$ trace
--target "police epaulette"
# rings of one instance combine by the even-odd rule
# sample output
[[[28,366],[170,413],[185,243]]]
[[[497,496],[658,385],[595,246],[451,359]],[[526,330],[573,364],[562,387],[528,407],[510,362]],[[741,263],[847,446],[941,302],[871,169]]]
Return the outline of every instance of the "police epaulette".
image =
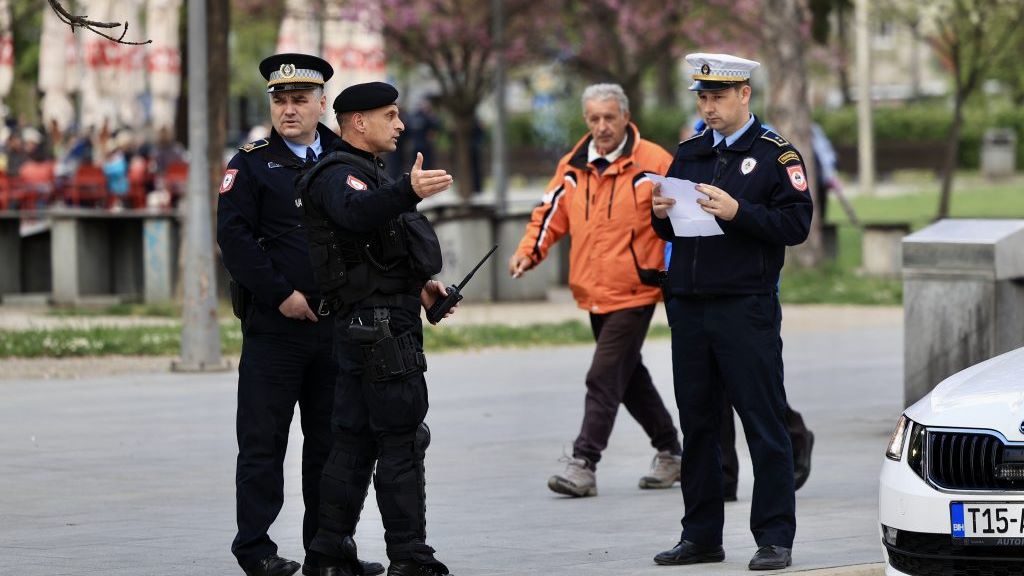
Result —
[[[705,129],[687,139],[680,142],[679,145],[686,143],[701,137],[705,134],[708,129],[706,126]]]
[[[238,148],[240,150],[247,153],[252,151],[269,145],[269,141],[266,138],[251,142],[250,142]]]
[[[787,146],[791,144],[785,139],[779,135],[767,129],[760,137],[773,143],[780,147]]]

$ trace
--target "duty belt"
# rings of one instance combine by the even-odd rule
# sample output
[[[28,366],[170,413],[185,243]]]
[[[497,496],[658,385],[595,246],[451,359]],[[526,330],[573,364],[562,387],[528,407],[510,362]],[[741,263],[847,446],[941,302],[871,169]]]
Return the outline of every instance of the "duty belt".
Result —
[[[314,311],[317,316],[325,317],[331,315],[331,309],[326,299],[320,298],[307,298],[307,302],[310,309]]]

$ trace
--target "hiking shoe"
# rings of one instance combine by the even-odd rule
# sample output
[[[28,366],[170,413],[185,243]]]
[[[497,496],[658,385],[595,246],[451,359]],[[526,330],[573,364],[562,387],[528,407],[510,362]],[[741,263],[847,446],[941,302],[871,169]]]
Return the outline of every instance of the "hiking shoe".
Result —
[[[560,475],[551,476],[548,481],[548,488],[557,493],[577,497],[596,496],[597,492],[595,471],[590,468],[586,459],[564,457],[559,460],[567,463],[565,472]]]
[[[659,451],[653,458],[650,472],[639,480],[639,487],[642,489],[662,489],[672,487],[676,482],[680,481],[681,469],[681,456],[672,454],[668,451]]]

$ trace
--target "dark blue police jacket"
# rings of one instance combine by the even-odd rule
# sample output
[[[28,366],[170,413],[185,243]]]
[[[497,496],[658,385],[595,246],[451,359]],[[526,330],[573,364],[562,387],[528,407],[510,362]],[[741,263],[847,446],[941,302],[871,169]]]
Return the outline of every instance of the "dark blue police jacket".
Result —
[[[303,223],[303,208],[296,203],[294,180],[306,164],[291,151],[277,131],[273,129],[269,138],[246,144],[229,162],[219,193],[217,240],[221,249],[223,262],[232,278],[251,291],[257,304],[275,309],[296,289],[312,299],[319,295],[310,262],[307,235]],[[322,149],[326,151],[339,138],[325,125],[318,124]]]
[[[802,158],[789,142],[761,125],[756,116],[754,122],[740,138],[728,147],[722,142],[719,150],[715,150],[712,130],[708,129],[679,144],[667,176],[713,185],[725,191],[739,202],[739,210],[732,221],[716,220],[724,235],[686,238],[674,236],[670,220],[652,217],[652,225],[660,237],[673,243],[668,274],[671,293],[679,295],[770,293],[776,291],[785,255],[785,246],[801,244],[808,235],[812,214],[812,202]]]

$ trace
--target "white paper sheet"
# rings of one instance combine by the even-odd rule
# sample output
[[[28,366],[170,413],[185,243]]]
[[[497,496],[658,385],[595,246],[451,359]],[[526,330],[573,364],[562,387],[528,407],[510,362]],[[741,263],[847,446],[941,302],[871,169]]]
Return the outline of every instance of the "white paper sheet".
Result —
[[[653,182],[660,185],[660,192],[662,196],[675,199],[676,203],[669,209],[668,214],[675,235],[681,237],[711,236],[724,234],[714,216],[704,211],[698,203],[697,199],[707,197],[694,189],[696,184],[690,181],[671,177],[665,177],[650,173],[645,173]]]

